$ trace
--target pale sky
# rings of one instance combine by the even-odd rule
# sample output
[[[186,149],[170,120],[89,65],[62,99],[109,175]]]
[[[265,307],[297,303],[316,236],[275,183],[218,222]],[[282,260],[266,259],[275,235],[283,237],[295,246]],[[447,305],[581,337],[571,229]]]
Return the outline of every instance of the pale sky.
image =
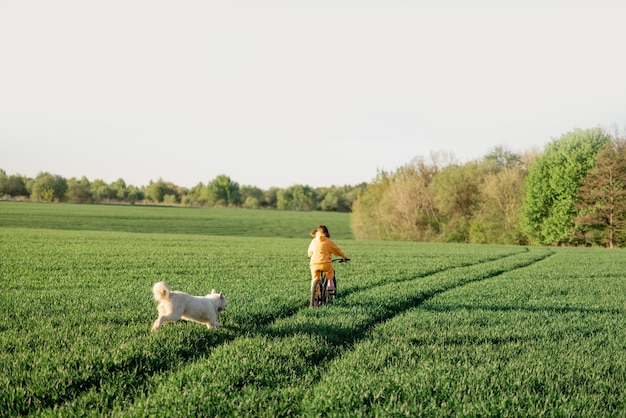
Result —
[[[482,157],[499,145],[517,153],[544,145],[572,129],[604,128],[623,131],[626,126],[626,1],[487,0],[223,0],[171,1],[139,0],[0,0],[0,167],[8,173],[34,177],[41,171],[72,177],[114,181],[120,178],[138,187],[161,178],[187,188],[225,174],[238,184],[262,187],[353,185],[374,180],[379,170],[393,171],[417,157],[436,152],[452,152],[460,162]]]

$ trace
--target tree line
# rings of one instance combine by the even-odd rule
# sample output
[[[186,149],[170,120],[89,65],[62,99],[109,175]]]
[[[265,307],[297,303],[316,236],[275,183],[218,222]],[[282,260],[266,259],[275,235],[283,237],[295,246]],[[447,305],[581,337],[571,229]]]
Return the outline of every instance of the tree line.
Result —
[[[431,154],[429,160],[421,156],[392,172],[380,171],[372,182],[353,186],[336,186],[317,188],[302,185],[264,190],[254,186],[241,186],[226,175],[219,175],[211,181],[187,189],[161,179],[141,187],[127,185],[122,178],[109,184],[101,180],[90,181],[86,177],[65,179],[61,176],[43,172],[33,179],[18,175],[8,175],[0,168],[0,196],[38,201],[60,201],[80,203],[121,202],[136,204],[166,204],[295,210],[352,212],[351,220],[353,233],[356,239],[547,245],[574,245],[619,247],[626,246],[626,139],[621,135],[597,128],[569,132],[552,141],[542,150],[529,150],[519,155],[499,146],[482,158],[461,164],[457,163],[452,155]]]
[[[226,175],[220,175],[205,184],[201,182],[189,189],[161,179],[140,187],[129,185],[122,179],[109,183],[99,179],[91,181],[84,176],[79,179],[75,177],[67,179],[57,174],[41,172],[33,179],[19,174],[8,175],[4,170],[0,168],[0,197],[7,199],[29,199],[33,201],[52,202],[154,204],[218,207],[266,208],[286,210],[327,211],[349,212],[358,195],[368,187],[366,183],[354,186],[335,186],[316,188],[304,185],[296,185],[286,188],[272,188],[264,190],[254,186],[240,185]]]
[[[431,155],[429,162],[421,156],[393,172],[379,172],[376,178],[353,204],[351,221],[353,233],[359,239],[549,245],[574,245],[618,247],[626,245],[626,142],[624,138],[598,128],[569,132],[548,144],[543,151],[531,150],[520,155],[498,147],[481,159],[460,165],[441,155]]]

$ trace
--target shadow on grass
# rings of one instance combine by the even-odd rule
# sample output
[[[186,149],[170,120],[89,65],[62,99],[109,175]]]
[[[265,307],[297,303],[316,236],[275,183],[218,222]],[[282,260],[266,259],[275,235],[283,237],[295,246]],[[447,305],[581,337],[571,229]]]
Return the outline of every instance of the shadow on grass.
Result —
[[[451,307],[435,306],[423,307],[424,310],[434,312],[452,312],[460,310],[481,310],[499,312],[527,312],[536,313],[559,314],[575,313],[584,314],[599,314],[622,315],[626,312],[621,309],[588,308],[572,307],[558,307],[554,306],[548,307],[520,306],[477,305],[461,304]]]
[[[238,334],[234,329],[209,330],[198,324],[181,321],[165,326],[157,332],[151,333],[123,348],[121,352],[85,360],[78,357],[75,369],[83,368],[92,370],[88,375],[77,371],[66,379],[66,385],[55,384],[55,390],[48,390],[44,387],[21,392],[19,398],[14,399],[13,405],[8,405],[10,414],[25,415],[72,402],[91,391],[101,392],[103,387],[115,387],[116,398],[132,399],[138,393],[146,392],[154,375],[166,371],[174,371],[189,362],[195,361],[208,355],[211,350],[237,338]]]

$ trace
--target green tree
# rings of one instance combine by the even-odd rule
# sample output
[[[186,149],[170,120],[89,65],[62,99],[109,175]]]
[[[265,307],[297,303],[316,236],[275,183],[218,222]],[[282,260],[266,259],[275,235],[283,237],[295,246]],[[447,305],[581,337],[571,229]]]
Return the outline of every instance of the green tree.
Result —
[[[385,213],[388,233],[390,238],[397,240],[430,241],[435,239],[439,232],[439,214],[434,205],[433,193],[429,186],[432,179],[430,173],[424,176],[424,172],[413,165],[408,165],[397,170],[390,185],[381,202],[381,212]]]
[[[120,201],[127,201],[128,199],[129,191],[127,187],[126,182],[120,177],[117,181],[111,183],[110,187],[112,190],[116,199]]]
[[[175,187],[170,183],[164,181],[164,180],[160,178],[155,182],[150,181],[145,193],[146,196],[149,200],[160,203],[165,201],[169,204],[178,202],[179,194]]]
[[[574,233],[574,217],[576,213],[574,206],[577,199],[581,182],[593,165],[597,154],[610,140],[610,136],[598,128],[587,130],[577,130],[567,133],[547,145],[543,154],[536,158],[534,162],[530,167],[526,181],[526,192],[521,217],[521,227],[524,234],[534,243],[544,245],[556,245],[571,244]]]
[[[497,146],[490,152],[484,157],[484,161],[492,162],[498,167],[502,169],[519,167],[523,165],[522,158],[520,155],[509,150],[502,146]]]
[[[31,194],[31,199],[35,201],[63,201],[68,187],[66,179],[59,175],[55,175],[45,172],[40,172],[35,179]]]
[[[478,163],[476,173],[478,192],[477,206],[472,215],[469,228],[469,242],[477,243],[521,244],[525,242],[519,224],[519,214],[523,201],[525,184],[526,166],[521,155],[510,151],[501,146],[497,146]]]
[[[282,189],[277,192],[277,208],[283,210],[303,210],[305,211],[316,210],[316,198],[314,189],[309,186],[303,185],[295,185],[286,189]]]
[[[163,203],[165,203],[169,205],[172,205],[178,203],[178,197],[174,194],[167,194],[163,196]]]
[[[352,206],[352,229],[355,237],[363,239],[402,240],[414,240],[421,241],[434,240],[439,232],[439,214],[434,205],[433,194],[429,186],[441,168],[433,157],[431,164],[426,162],[423,157],[417,157],[408,164],[391,173],[379,172],[375,181],[362,190],[357,186],[358,195]]]
[[[392,175],[384,171],[379,171],[374,181],[368,185],[364,191],[355,201],[352,208],[351,227],[353,235],[356,239],[371,240],[380,240],[389,239],[386,229],[386,223],[381,220],[384,219],[384,209],[382,209],[380,204],[392,181]]]
[[[116,191],[108,184],[104,180],[100,179],[95,179],[91,184],[91,196],[95,201],[100,202],[109,201],[115,199],[116,195]]]
[[[251,209],[256,209],[260,207],[265,205],[264,198],[264,192],[260,188],[252,186],[247,186],[245,185],[240,187],[240,199],[244,207]]]
[[[345,189],[343,206],[341,201],[339,202],[338,211],[341,212],[352,212],[354,203],[364,192],[367,189],[368,183],[364,182],[354,186],[350,186]]]
[[[229,206],[238,205],[240,202],[239,184],[224,174],[218,176],[207,184],[207,195],[208,203],[218,206]]]
[[[443,240],[447,242],[470,242],[470,228],[475,214],[479,209],[481,201],[481,187],[485,175],[492,171],[492,165],[473,161],[462,165],[453,165],[446,167],[435,176],[430,186],[433,193],[435,206],[439,212],[440,226]]]
[[[604,245],[614,249],[618,244],[619,236],[626,228],[626,141],[616,138],[598,153],[594,167],[590,169],[581,185],[579,193],[579,201],[576,205],[578,213],[574,221],[577,227],[576,236],[585,243]]]
[[[519,225],[519,215],[524,198],[526,171],[521,167],[509,166],[500,170],[490,173],[485,176],[481,185],[481,199],[470,228],[470,241],[476,243],[524,244],[525,240]]]
[[[79,181],[75,177],[68,179],[68,188],[67,195],[68,201],[76,203],[88,203],[92,201],[91,191],[90,184],[89,180],[83,176]]]
[[[267,207],[277,209],[278,193],[280,189],[276,187],[271,187],[271,188],[265,191],[264,192],[264,197],[263,199]]]
[[[133,204],[139,201],[141,201],[145,199],[145,195],[143,191],[139,188],[131,185],[132,186],[128,186],[128,191],[127,202]]]
[[[366,184],[362,184],[355,186],[333,186],[325,188],[317,188],[315,191],[315,195],[318,200],[316,206],[323,211],[350,212],[352,209],[352,205],[357,196],[365,189]]]
[[[7,191],[7,187],[8,177],[6,171],[0,168],[0,197],[4,195],[10,195]]]
[[[319,204],[320,209],[323,211],[337,211],[340,203],[340,197],[339,192],[338,194],[336,190],[328,189],[322,192],[324,196],[322,200]],[[320,193],[317,194],[320,195]]]
[[[30,196],[27,188],[27,180],[25,177],[18,175],[12,175],[8,176],[4,170],[0,169],[0,196],[6,195],[14,197],[24,196],[25,197]]]
[[[195,186],[190,189],[187,195],[187,203],[194,205],[204,205],[208,203],[207,187],[201,182]]]

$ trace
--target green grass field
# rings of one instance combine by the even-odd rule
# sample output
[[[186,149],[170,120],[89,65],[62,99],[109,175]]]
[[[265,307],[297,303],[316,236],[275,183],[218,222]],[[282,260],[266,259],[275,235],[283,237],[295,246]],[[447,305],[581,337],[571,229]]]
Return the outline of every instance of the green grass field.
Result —
[[[0,415],[69,416],[547,416],[623,416],[626,405],[626,258],[621,250],[352,241],[348,214],[118,206],[93,206],[0,202],[0,310],[6,316],[0,323]],[[225,293],[230,306],[219,318],[225,327],[215,330],[181,320],[154,333],[149,331],[157,313],[151,290],[153,282],[165,280],[174,289],[202,295],[214,288]],[[323,222],[353,261],[337,267],[339,297],[334,306],[309,309],[308,232]]]

